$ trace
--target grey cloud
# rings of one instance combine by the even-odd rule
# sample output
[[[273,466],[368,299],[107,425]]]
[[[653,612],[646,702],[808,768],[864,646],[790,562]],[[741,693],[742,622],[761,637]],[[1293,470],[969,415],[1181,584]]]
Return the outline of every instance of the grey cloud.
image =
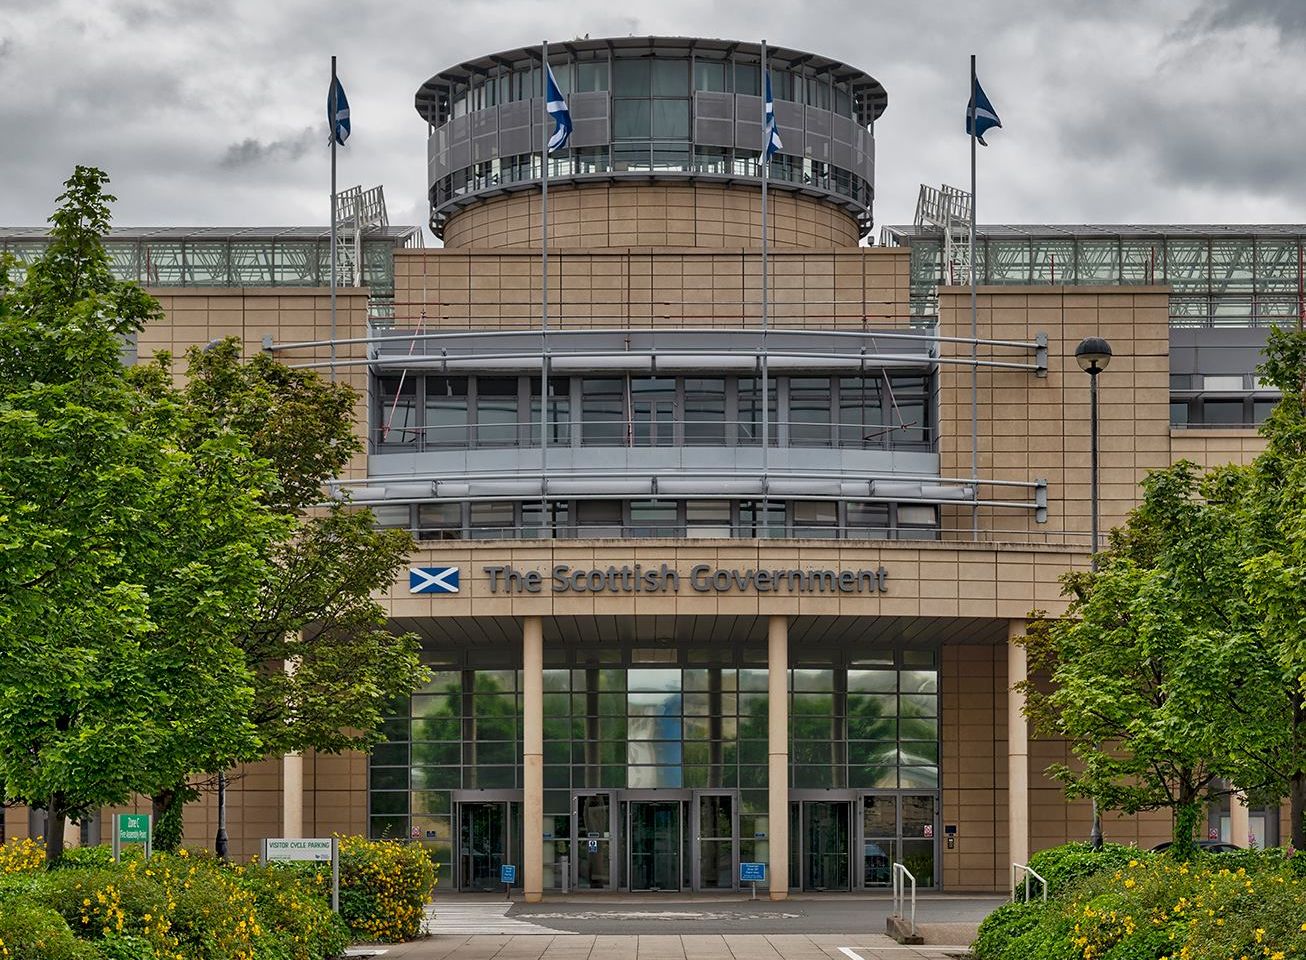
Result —
[[[307,126],[297,133],[286,137],[265,142],[256,138],[248,138],[228,146],[218,165],[224,168],[234,170],[266,163],[296,161],[305,155],[318,139],[326,141],[327,135],[323,130],[319,139],[317,127]]]
[[[1274,27],[1284,39],[1301,39],[1306,37],[1306,4],[1299,0],[1209,0],[1195,19],[1196,23],[1214,29],[1236,28],[1255,24]]]

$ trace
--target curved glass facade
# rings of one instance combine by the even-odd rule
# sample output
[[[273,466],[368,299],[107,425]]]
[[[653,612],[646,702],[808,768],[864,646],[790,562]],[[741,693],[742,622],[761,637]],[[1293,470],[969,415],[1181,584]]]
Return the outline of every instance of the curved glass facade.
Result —
[[[620,41],[583,41],[550,48],[549,62],[575,122],[570,147],[551,158],[550,177],[565,180],[628,174],[760,179],[762,63],[760,45],[685,39],[633,38]],[[524,48],[465,64],[432,77],[417,94],[417,108],[429,125],[428,170],[433,231],[440,235],[445,219],[472,199],[540,179],[540,148],[551,125],[542,111],[539,48]],[[886,106],[884,90],[873,78],[840,62],[777,48],[768,58],[777,118],[786,149],[774,159],[769,176],[780,188],[799,189],[841,204],[869,230],[873,188],[873,122]]]

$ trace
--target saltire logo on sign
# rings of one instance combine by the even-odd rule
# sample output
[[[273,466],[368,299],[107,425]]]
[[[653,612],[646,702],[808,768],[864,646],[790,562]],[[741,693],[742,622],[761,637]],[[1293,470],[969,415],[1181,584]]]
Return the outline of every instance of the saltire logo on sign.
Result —
[[[410,567],[410,594],[429,593],[456,594],[460,592],[459,575],[459,568],[455,566],[446,567]]]

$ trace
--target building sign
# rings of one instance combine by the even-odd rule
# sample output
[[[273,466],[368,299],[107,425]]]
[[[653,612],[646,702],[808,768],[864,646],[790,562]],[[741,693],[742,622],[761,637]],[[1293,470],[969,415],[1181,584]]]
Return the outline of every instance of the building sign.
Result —
[[[282,861],[331,863],[333,858],[334,842],[332,838],[269,838],[264,840],[263,858],[265,862]]]
[[[142,814],[118,813],[114,817],[112,823],[112,853],[115,861],[121,860],[122,848],[126,845],[143,845],[146,860],[152,855],[152,815]]]
[[[758,862],[742,862],[739,864],[740,872],[740,881],[744,883],[766,883],[766,864]]]
[[[459,568],[455,566],[446,567],[410,567],[410,593],[456,594],[460,592],[459,575]]]
[[[487,577],[491,593],[542,593],[547,583],[549,592],[557,594],[638,593],[795,593],[861,594],[886,592],[888,572],[882,565],[872,569],[789,568],[775,569],[751,568],[720,568],[707,564],[694,565],[686,575],[664,563],[658,566],[646,568],[639,564],[593,568],[573,567],[566,564],[555,565],[547,574],[540,570],[520,570],[510,565],[489,565],[482,568]]]

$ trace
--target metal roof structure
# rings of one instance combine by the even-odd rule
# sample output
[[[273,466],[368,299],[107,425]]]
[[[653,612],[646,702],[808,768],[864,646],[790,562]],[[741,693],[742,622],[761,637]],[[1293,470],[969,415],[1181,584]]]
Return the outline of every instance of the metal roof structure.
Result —
[[[569,40],[550,43],[550,51],[569,55],[602,50],[618,56],[624,52],[649,51],[655,56],[677,57],[703,53],[724,58],[739,52],[760,56],[761,43],[731,40],[684,37],[625,37]],[[454,86],[466,84],[496,68],[510,68],[539,64],[541,48],[536,44],[481,56],[442,70],[423,83],[415,97],[415,109],[430,125],[440,124],[439,104],[442,94],[446,99]],[[877,119],[887,107],[887,92],[876,79],[858,68],[825,56],[783,47],[768,47],[768,61],[780,68],[787,69],[801,66],[821,74],[829,74],[836,81],[849,83],[854,94],[864,99],[874,113],[867,120]]]
[[[109,242],[148,240],[173,241],[247,241],[256,242],[272,240],[330,241],[330,226],[231,227],[165,226],[117,226],[111,228],[106,238]],[[368,239],[387,240],[403,245],[412,238],[421,234],[419,226],[385,226],[364,228],[364,234]],[[29,227],[0,227],[0,241],[42,241],[48,238],[50,230],[49,226]]]
[[[977,235],[989,238],[1040,238],[1177,237],[1204,237],[1295,236],[1306,235],[1306,224],[981,224],[976,226]],[[915,237],[938,237],[940,233],[939,229],[909,225],[886,225],[882,227],[883,236],[887,241],[906,242]]]

